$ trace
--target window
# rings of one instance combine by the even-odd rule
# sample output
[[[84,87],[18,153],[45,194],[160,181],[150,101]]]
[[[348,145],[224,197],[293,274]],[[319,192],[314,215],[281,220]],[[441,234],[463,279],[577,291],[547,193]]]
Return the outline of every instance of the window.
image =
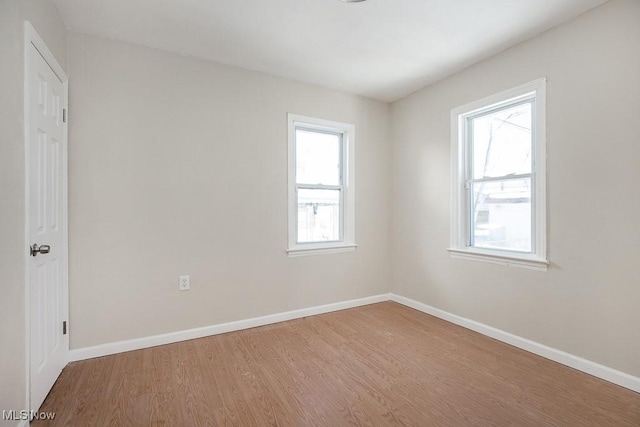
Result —
[[[545,79],[541,79],[452,110],[452,189],[451,256],[544,270],[547,268],[546,251],[545,142]]]
[[[354,157],[355,129],[353,125],[291,114],[288,114],[289,180],[289,241],[288,252],[290,256],[313,254],[327,252],[341,252],[355,249]]]

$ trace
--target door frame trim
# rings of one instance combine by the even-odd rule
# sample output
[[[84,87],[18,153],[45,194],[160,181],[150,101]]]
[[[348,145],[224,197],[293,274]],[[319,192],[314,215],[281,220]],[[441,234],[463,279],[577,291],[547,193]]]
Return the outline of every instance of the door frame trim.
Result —
[[[66,122],[63,127],[63,135],[62,190],[63,194],[62,213],[62,224],[63,228],[61,253],[63,258],[62,265],[62,286],[65,296],[63,310],[64,316],[68,321],[69,309],[68,266],[68,130],[68,77],[64,70],[30,22],[24,20],[24,68],[23,72],[24,80],[24,135],[25,169],[25,247],[25,317],[26,329],[25,333],[26,367],[26,406],[29,411],[39,409],[31,407],[31,312],[30,257],[28,249],[30,245],[30,153],[29,145],[30,141],[29,125],[30,121],[29,106],[29,73],[32,66],[29,55],[32,48],[40,54],[63,84],[63,108],[67,110],[66,117]],[[65,365],[69,361],[69,333],[63,343],[65,354]]]

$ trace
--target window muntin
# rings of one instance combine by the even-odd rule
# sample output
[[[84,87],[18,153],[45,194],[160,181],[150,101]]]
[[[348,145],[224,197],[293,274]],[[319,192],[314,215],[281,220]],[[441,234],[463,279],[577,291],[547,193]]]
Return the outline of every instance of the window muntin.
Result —
[[[546,270],[547,266],[546,251],[545,97],[546,80],[540,79],[452,110],[452,190],[451,245],[449,250],[454,257]]]
[[[329,249],[354,247],[353,150],[355,132],[353,126],[348,124],[289,114],[289,254],[294,255],[300,252],[314,253]]]

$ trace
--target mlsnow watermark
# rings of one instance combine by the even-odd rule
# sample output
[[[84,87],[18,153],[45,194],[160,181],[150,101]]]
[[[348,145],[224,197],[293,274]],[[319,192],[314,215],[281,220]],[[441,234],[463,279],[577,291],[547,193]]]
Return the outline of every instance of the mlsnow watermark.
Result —
[[[43,412],[24,410],[2,410],[2,419],[6,421],[11,421],[26,420],[30,421],[37,420],[54,420],[56,413],[54,412]]]

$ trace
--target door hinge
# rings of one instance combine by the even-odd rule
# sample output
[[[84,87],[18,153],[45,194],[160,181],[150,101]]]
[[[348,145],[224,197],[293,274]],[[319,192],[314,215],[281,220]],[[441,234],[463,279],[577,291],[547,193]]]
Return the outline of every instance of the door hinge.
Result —
[[[63,108],[62,113],[63,111],[63,123],[66,123],[67,121],[67,108]]]
[[[63,335],[66,335],[67,333],[67,321],[63,321]]]

